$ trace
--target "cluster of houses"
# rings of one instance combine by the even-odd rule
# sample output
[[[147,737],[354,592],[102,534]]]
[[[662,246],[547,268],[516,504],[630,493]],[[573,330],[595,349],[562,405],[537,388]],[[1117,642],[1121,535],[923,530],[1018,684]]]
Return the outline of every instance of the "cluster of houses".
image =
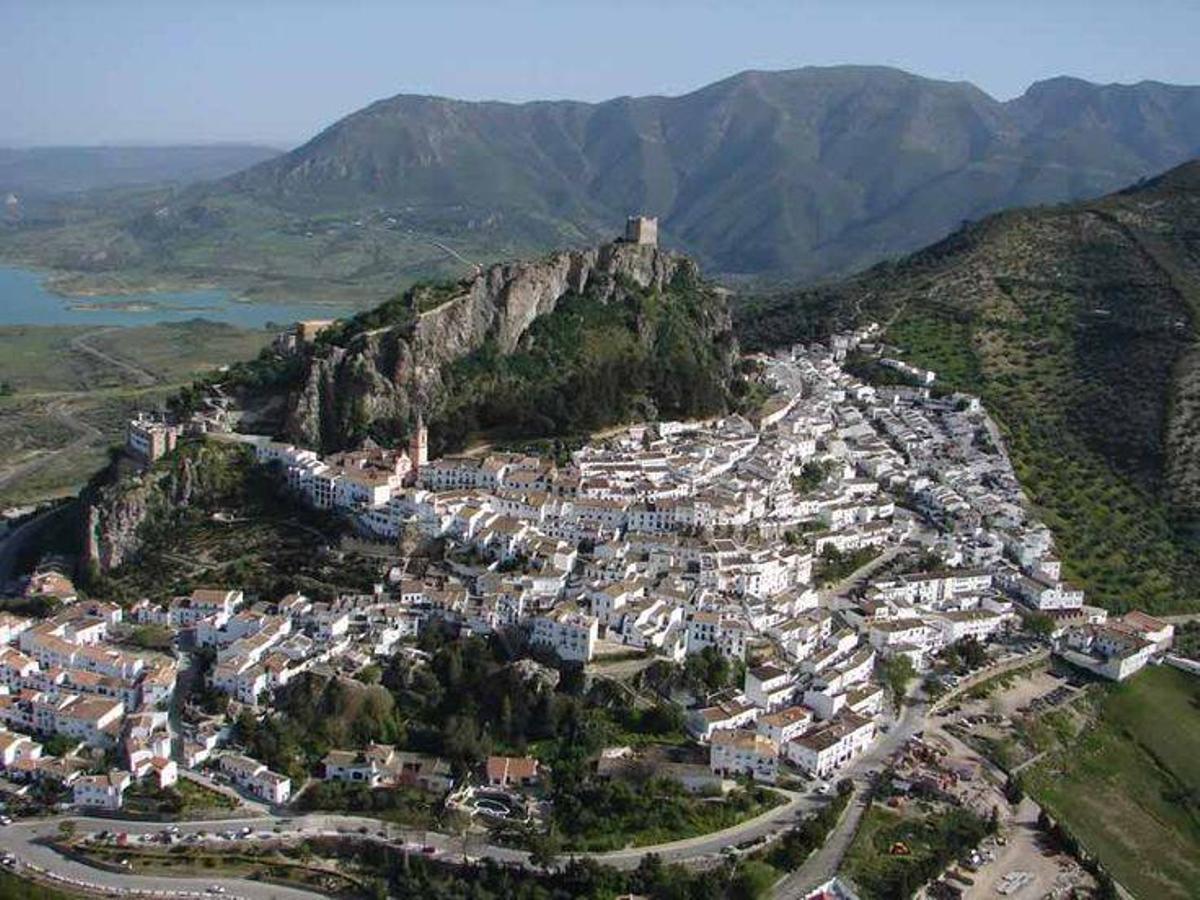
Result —
[[[210,683],[246,707],[268,709],[274,691],[313,667],[351,672],[394,653],[432,620],[468,634],[516,633],[568,662],[589,663],[599,654],[641,650],[679,661],[699,652],[752,661],[741,690],[702,699],[687,713],[688,728],[709,749],[709,777],[745,776],[774,782],[783,764],[822,778],[865,752],[878,733],[885,695],[876,674],[882,664],[903,655],[920,671],[948,644],[1000,635],[1024,612],[1051,617],[1062,649],[1112,677],[1124,677],[1164,647],[1162,624],[1136,613],[1110,623],[1062,576],[1048,529],[1030,518],[1017,479],[987,415],[972,396],[933,396],[934,374],[885,358],[913,384],[872,387],[846,371],[848,353],[881,355],[875,326],[755,361],[775,394],[755,417],[636,425],[576,450],[566,464],[519,452],[429,459],[427,434],[419,419],[406,449],[365,447],[325,457],[292,445],[237,434],[292,492],[316,508],[340,511],[377,541],[440,539],[447,559],[415,579],[395,569],[371,592],[318,603],[300,594],[249,604],[238,590],[200,590],[164,603],[140,602],[128,614],[138,622],[193,631],[195,642],[216,652]],[[2,717],[16,728],[62,731],[92,743],[126,741],[131,775],[156,771],[166,727],[154,714],[174,686],[174,674],[104,645],[102,623],[120,610],[81,606],[58,618],[16,627],[0,660],[0,680],[10,687]],[[329,753],[326,778],[354,783],[449,788],[449,771],[441,760],[380,746]],[[923,571],[880,574],[819,604],[820,569],[847,554],[894,555],[917,550],[936,563]],[[291,783],[253,759],[225,752],[215,762],[239,787],[270,803],[287,802]],[[214,723],[180,734],[183,766],[199,766],[216,755],[226,733]],[[128,429],[131,448],[148,460],[174,442],[151,421],[135,420]]]
[[[451,564],[414,581],[397,572],[375,593],[318,605],[293,596],[267,612],[221,612],[198,629],[199,640],[219,647],[214,683],[244,703],[258,703],[297,672],[340,655],[364,661],[388,653],[432,618],[477,635],[517,629],[564,660],[588,663],[600,652],[636,648],[677,660],[709,649],[735,660],[767,654],[774,677],[748,675],[744,693],[692,710],[693,731],[711,746],[712,770],[771,779],[780,758],[821,776],[865,750],[874,735],[884,691],[871,677],[878,663],[903,654],[921,671],[944,646],[968,638],[984,641],[1009,627],[1022,607],[1055,614],[1082,608],[1083,594],[1060,579],[1048,530],[1027,518],[1018,480],[975,398],[931,396],[932,373],[913,373],[914,386],[872,387],[842,367],[849,351],[875,352],[870,328],[757,361],[776,392],[754,421],[734,415],[707,422],[641,424],[579,449],[566,465],[516,452],[428,459],[426,433],[419,423],[405,451],[371,446],[327,457],[291,445],[249,438],[259,462],[276,467],[286,486],[316,508],[341,510],[370,536],[389,541],[408,535],[446,540]],[[926,545],[942,569],[873,579],[862,593],[818,607],[816,574],[825,556],[911,545],[912,516],[897,516],[895,498],[903,496],[936,530]]]
[[[53,578],[34,576],[30,589],[53,592],[65,604],[55,615],[37,620],[0,612],[0,774],[21,793],[33,783],[46,778],[71,789],[77,806],[111,810],[121,809],[126,789],[143,779],[162,789],[177,783],[180,762],[190,768],[207,760],[228,729],[213,729],[191,735],[173,733],[168,711],[177,683],[177,662],[166,655],[135,652],[115,639],[134,622],[160,624],[175,630],[192,627],[201,641],[217,644],[230,632],[217,627],[223,615],[245,639],[235,652],[257,659],[275,640],[248,622],[269,617],[248,614],[239,620],[235,611],[242,598],[238,591],[197,591],[158,609],[141,602],[128,612],[113,603],[78,600],[66,577],[56,573]],[[282,803],[291,795],[288,780],[261,767],[241,766],[232,780],[267,802]],[[92,772],[100,755],[117,760],[121,767],[97,774]],[[234,765],[228,753],[218,761],[222,771]],[[63,749],[58,756],[45,751],[50,742]],[[172,749],[177,736],[183,743],[183,757]],[[221,632],[217,637],[206,632],[214,628]]]
[[[77,601],[65,577],[57,573],[53,579],[41,578],[35,590],[53,589],[57,598],[71,600],[59,612],[40,621],[0,612],[0,736],[0,765],[7,780],[23,787],[45,778],[73,787],[79,803],[117,809],[125,788],[135,779],[152,778],[160,788],[173,784],[177,776],[165,709],[176,687],[176,662],[163,657],[149,658],[111,643],[112,632],[125,616],[120,606],[97,601]],[[113,752],[126,768],[105,775],[89,775],[88,750]],[[44,751],[51,739],[67,750],[58,756]]]
[[[751,638],[816,607],[813,572],[822,554],[886,547],[901,540],[908,526],[894,522],[895,502],[877,480],[860,471],[839,432],[839,406],[824,395],[818,372],[805,382],[793,360],[768,360],[769,376],[779,389],[776,400],[756,423],[736,415],[702,423],[665,423],[633,427],[604,441],[583,447],[562,467],[542,457],[507,453],[427,459],[425,432],[418,426],[407,452],[371,447],[322,459],[305,448],[254,440],[258,460],[276,466],[289,487],[315,507],[342,509],[368,534],[389,541],[406,534],[447,539],[454,568],[429,582],[392,591],[418,620],[433,614],[450,620],[477,634],[517,626],[565,660],[589,662],[603,643],[646,649],[677,660],[711,645],[730,657],[743,658]],[[812,489],[797,486],[797,476],[808,464],[820,464],[830,475]]]
[[[1152,661],[1162,661],[1174,640],[1174,625],[1135,609],[1118,618],[1108,618],[1103,609],[1088,613],[1085,621],[1061,627],[1057,635],[1056,650],[1061,656],[1074,664],[1110,680],[1121,681],[1135,674]]]

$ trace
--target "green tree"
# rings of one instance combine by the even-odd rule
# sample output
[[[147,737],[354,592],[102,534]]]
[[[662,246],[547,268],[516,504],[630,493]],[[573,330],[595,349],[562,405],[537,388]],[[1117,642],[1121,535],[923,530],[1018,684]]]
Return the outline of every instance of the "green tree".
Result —
[[[1030,613],[1023,618],[1022,627],[1025,632],[1040,639],[1049,640],[1055,629],[1055,622],[1050,616],[1043,613]]]
[[[753,860],[744,860],[738,864],[731,882],[728,895],[731,900],[756,900],[769,896],[772,888],[779,874],[775,869],[766,863]]]
[[[380,683],[382,672],[379,666],[374,664],[370,664],[359,670],[355,677],[357,680],[366,685],[376,685]]]
[[[967,669],[976,669],[981,667],[987,662],[987,655],[984,647],[975,637],[969,637],[959,640],[956,645],[960,659]]]
[[[1006,781],[1004,787],[1004,793],[1006,798],[1011,805],[1015,807],[1021,803],[1025,796],[1024,791],[1018,779],[1009,776]]]
[[[883,665],[884,682],[888,685],[894,705],[899,707],[903,702],[910,684],[916,676],[916,672],[910,659],[904,655],[897,655],[885,661]]]
[[[554,868],[562,849],[562,841],[556,830],[552,827],[548,832],[534,835],[530,842],[530,862],[535,866],[548,870]]]

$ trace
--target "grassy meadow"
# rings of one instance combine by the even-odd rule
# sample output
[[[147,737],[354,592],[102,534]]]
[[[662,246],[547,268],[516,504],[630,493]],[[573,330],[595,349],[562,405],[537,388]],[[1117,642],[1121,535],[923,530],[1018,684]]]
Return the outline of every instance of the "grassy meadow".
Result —
[[[1071,742],[1060,747],[1023,774],[1023,784],[1051,815],[1062,820],[1090,852],[1098,856],[1114,877],[1138,897],[1189,898],[1200,895],[1200,678],[1166,667],[1148,668],[1127,682],[1107,689],[1098,701],[1097,717]]]
[[[0,383],[9,387],[0,400],[0,507],[15,506],[73,493],[106,459],[108,447],[122,440],[124,421],[134,410],[159,407],[167,397],[205,370],[255,355],[270,339],[270,332],[238,329],[228,325],[198,320],[190,322],[127,328],[93,328],[70,326],[0,326]]]

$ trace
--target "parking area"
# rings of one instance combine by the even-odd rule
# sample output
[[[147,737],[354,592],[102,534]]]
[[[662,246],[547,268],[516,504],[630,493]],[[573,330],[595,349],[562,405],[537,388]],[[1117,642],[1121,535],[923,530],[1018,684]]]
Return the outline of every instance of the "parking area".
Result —
[[[158,831],[135,833],[128,833],[118,828],[89,833],[82,838],[83,843],[114,846],[157,845],[171,846],[177,844],[216,844],[230,842],[282,840],[283,836],[276,831],[267,829],[254,829],[248,826],[210,831],[201,830],[182,833],[179,825],[168,825]]]
[[[1037,827],[1037,806],[1026,798],[1004,825],[999,839],[987,839],[982,846],[983,856],[981,863],[970,876],[974,883],[966,888],[964,896],[968,900],[994,900],[998,897],[1035,898],[1067,898],[1076,889],[1091,890],[1095,881],[1071,858],[1047,848]]]
[[[972,698],[966,695],[941,711],[941,716],[949,722],[965,718],[987,717],[999,720],[1031,712],[1040,712],[1069,701],[1083,689],[1070,683],[1066,677],[1055,673],[1048,668],[1037,668],[1030,672],[1023,672],[1000,684],[985,697]]]

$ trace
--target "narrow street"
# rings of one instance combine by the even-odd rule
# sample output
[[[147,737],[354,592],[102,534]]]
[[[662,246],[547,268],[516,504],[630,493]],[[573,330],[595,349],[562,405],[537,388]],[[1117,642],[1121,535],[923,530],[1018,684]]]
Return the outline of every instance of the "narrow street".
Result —
[[[839,822],[823,844],[797,869],[776,886],[774,896],[780,900],[797,900],[804,897],[814,888],[830,880],[836,873],[857,832],[859,823],[869,804],[869,793],[866,787],[856,782],[854,796]]]
[[[171,737],[171,748],[172,758],[176,760],[182,769],[183,762],[182,709],[185,698],[192,694],[196,675],[194,659],[191,653],[182,649],[178,656],[179,665],[177,673],[176,688],[172,695],[168,713],[168,732]]]
[[[777,883],[773,896],[779,900],[797,900],[835,875],[857,832],[859,823],[868,805],[870,772],[881,767],[887,759],[916,733],[924,728],[928,706],[923,697],[913,696],[889,728],[866,753],[849,764],[836,776],[837,780],[848,777],[854,781],[855,795],[842,818],[823,843],[800,867]]]

